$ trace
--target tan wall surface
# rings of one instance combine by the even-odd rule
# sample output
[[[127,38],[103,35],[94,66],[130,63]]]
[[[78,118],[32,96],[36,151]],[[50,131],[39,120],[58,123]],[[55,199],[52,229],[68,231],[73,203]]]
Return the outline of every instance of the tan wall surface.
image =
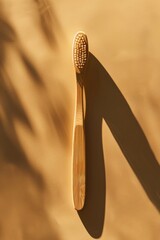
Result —
[[[79,1],[67,0],[0,0],[0,240],[88,240],[96,238],[104,240],[160,240],[160,177],[159,173],[160,145],[160,47],[160,4],[158,0],[83,0]],[[80,212],[74,211],[72,199],[72,139],[74,119],[76,77],[72,62],[72,42],[74,34],[80,30],[85,31],[89,40],[90,56],[84,84],[86,100],[86,119],[87,193],[85,208]]]

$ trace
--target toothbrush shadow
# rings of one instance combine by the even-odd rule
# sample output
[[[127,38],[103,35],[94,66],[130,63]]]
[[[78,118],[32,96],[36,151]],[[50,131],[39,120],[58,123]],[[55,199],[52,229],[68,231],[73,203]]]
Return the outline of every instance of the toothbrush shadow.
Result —
[[[86,229],[91,236],[98,239],[101,235],[103,230],[105,211],[106,182],[105,175],[105,171],[103,151],[102,144],[102,118],[101,111],[99,111],[100,101],[100,95],[97,96],[97,91],[99,84],[99,80],[95,74],[94,76],[94,64],[93,57],[90,53],[90,57],[87,70],[85,74],[84,82],[84,86],[86,101],[85,129],[86,154],[86,196],[84,208],[77,212]],[[78,81],[80,76],[77,73],[77,79]]]
[[[107,123],[120,148],[138,179],[148,197],[155,207],[160,211],[160,190],[159,186],[160,178],[160,169],[158,163],[143,131],[131,110],[126,100],[110,76],[98,60],[90,53],[88,65],[86,72],[84,86],[86,98],[86,116],[85,120],[86,142],[86,169],[87,173],[86,180],[86,200],[84,208],[78,212],[79,216],[85,227],[91,236],[97,238],[101,236],[104,222],[105,207],[106,185],[104,160],[102,145],[102,118]]]

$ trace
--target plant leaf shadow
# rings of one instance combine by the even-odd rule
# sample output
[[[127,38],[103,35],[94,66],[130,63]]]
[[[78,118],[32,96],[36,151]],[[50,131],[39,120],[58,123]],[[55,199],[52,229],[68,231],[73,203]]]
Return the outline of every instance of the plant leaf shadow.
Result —
[[[52,219],[52,224],[48,215],[44,203],[44,194],[47,194],[47,191],[45,178],[41,172],[33,166],[24,148],[20,137],[19,137],[15,123],[16,121],[24,126],[28,132],[34,135],[36,135],[32,120],[28,115],[26,109],[13,83],[16,76],[11,76],[7,67],[7,49],[11,47],[15,48],[19,53],[32,79],[41,85],[42,79],[34,66],[20,48],[17,47],[17,36],[15,30],[11,25],[4,17],[0,16],[0,192],[1,196],[0,207],[1,214],[0,221],[0,239],[8,239],[11,233],[14,239],[20,234],[23,239],[60,239],[57,228],[58,228],[56,220]],[[9,223],[12,228],[7,230],[5,230]],[[1,211],[4,209],[9,209],[6,211]],[[14,233],[11,231],[14,227]]]
[[[18,53],[21,60],[25,67],[30,79],[34,82],[37,90],[39,86],[43,87],[44,99],[48,105],[48,108],[42,108],[43,114],[49,116],[46,120],[52,118],[53,126],[51,125],[51,121],[48,121],[52,130],[58,124],[57,128],[61,129],[56,134],[65,141],[64,145],[67,140],[66,129],[64,123],[66,115],[65,107],[62,106],[60,110],[58,109],[61,105],[54,107],[52,102],[45,87],[45,80],[41,75],[37,66],[32,60],[32,56],[28,56],[21,45],[16,29],[2,11],[3,5],[0,4],[0,195],[1,193],[0,210],[1,214],[0,221],[0,239],[9,239],[12,233],[13,238],[20,236],[24,239],[51,239],[49,240],[60,239],[57,221],[53,218],[51,222],[46,209],[44,197],[49,195],[47,187],[47,182],[44,174],[38,168],[34,166],[34,163],[28,155],[30,149],[26,150],[24,147],[22,139],[18,133],[17,128],[18,124],[23,125],[26,131],[36,139],[36,133],[32,119],[29,115],[17,89],[14,84],[14,80],[16,80],[16,75],[12,74],[12,68],[10,72],[8,61],[8,54],[11,49]],[[53,25],[48,16],[46,16],[40,20],[45,22],[43,27],[50,23],[50,28],[46,29],[46,34],[44,29],[41,29],[46,36],[48,41],[52,42],[52,47],[57,45],[56,40],[57,28],[55,31],[55,26],[51,27]],[[6,231],[8,224],[12,227]],[[4,209],[9,209],[6,211],[1,211]],[[63,121],[59,122],[62,117]],[[55,13],[52,11],[53,17]],[[15,232],[11,232],[13,228]]]
[[[35,177],[39,182],[41,184],[40,176],[31,169],[26,158],[24,153],[19,145],[20,145],[14,126],[14,119],[18,119],[22,122],[27,126],[29,130],[33,132],[33,129],[28,117],[24,110],[21,102],[18,96],[4,67],[5,63],[5,51],[9,44],[16,41],[16,35],[13,28],[9,25],[7,21],[0,17],[0,24],[1,28],[0,33],[0,44],[2,48],[0,55],[1,59],[0,64],[0,91],[1,109],[6,120],[5,123],[0,119],[0,144],[1,142],[0,151],[0,155],[4,156],[0,159],[0,164],[3,157],[5,160],[10,162],[11,160],[21,168],[24,170],[29,170],[31,175],[35,176]],[[10,151],[7,150],[9,147]]]
[[[86,97],[86,116],[85,120],[86,132],[86,136],[87,180],[86,203],[83,210],[78,213],[80,218],[90,235],[96,238],[100,237],[103,228],[105,205],[105,179],[104,160],[102,146],[102,119],[104,119],[111,131],[125,157],[142,186],[149,199],[157,209],[159,212],[160,208],[160,190],[159,186],[160,180],[160,171],[159,164],[155,157],[147,139],[143,131],[126,100],[119,89],[116,85],[111,77],[105,69],[91,52],[90,55],[87,69],[86,69],[84,86]]]
[[[60,31],[61,31],[61,29],[60,24],[58,20],[55,12],[54,9],[49,0],[34,0],[37,6],[37,11],[38,9],[40,19],[41,27],[42,32],[45,34],[46,38],[48,41],[48,43],[52,45],[52,44],[57,45],[56,33]],[[53,30],[54,28],[54,32]]]

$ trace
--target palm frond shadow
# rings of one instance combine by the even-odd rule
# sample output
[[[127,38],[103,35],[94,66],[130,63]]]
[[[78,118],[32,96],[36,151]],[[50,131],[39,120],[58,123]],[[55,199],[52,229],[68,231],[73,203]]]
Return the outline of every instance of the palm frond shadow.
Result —
[[[49,0],[34,0],[36,4],[40,19],[41,24],[41,28],[46,37],[48,41],[51,45],[57,45],[56,33],[57,31],[60,32],[61,28],[52,5],[51,4]]]
[[[4,20],[0,18],[0,44],[2,49],[0,59],[1,59],[0,68],[0,92],[1,108],[5,117],[5,122],[1,121],[0,129],[1,129],[0,133],[1,147],[0,145],[1,150],[5,155],[5,160],[13,162],[26,171],[29,171],[39,182],[41,186],[42,182],[42,179],[40,179],[40,175],[38,178],[38,173],[34,172],[32,168],[31,168],[23,151],[20,143],[16,134],[14,126],[14,120],[17,119],[28,127],[29,130],[33,132],[32,126],[23,108],[23,106],[15,90],[7,73],[5,69],[5,52],[8,44],[12,43],[16,41],[16,36],[15,32],[11,26]],[[8,148],[11,151],[7,151]]]
[[[27,114],[19,96],[13,84],[14,76],[10,77],[6,69],[7,47],[13,47],[18,52],[26,69],[34,83],[39,85],[44,88],[44,92],[46,91],[45,86],[45,82],[34,65],[19,46],[18,40],[16,32],[9,22],[4,17],[0,16],[0,173],[0,188],[1,198],[0,209],[4,209],[7,203],[7,208],[11,210],[16,209],[15,220],[26,227],[21,227],[15,224],[15,233],[16,235],[20,228],[23,239],[32,239],[44,237],[46,239],[59,239],[56,228],[54,230],[47,213],[44,204],[44,194],[46,190],[46,183],[43,176],[31,163],[23,147],[15,127],[15,121],[17,121],[24,125],[31,134],[35,134],[31,121]],[[5,224],[10,218],[2,214],[0,221],[4,223],[0,225],[1,229],[5,228]],[[55,122],[57,123],[56,114],[50,102],[50,114]],[[39,227],[33,231],[29,231],[34,224]],[[2,234],[0,238],[4,238]],[[61,132],[62,135],[64,128]],[[47,91],[46,93],[46,99],[47,97]]]

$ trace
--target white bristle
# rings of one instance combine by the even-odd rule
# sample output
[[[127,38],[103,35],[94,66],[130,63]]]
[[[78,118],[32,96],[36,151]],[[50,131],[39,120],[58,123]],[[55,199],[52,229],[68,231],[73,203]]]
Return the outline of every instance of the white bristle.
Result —
[[[85,68],[87,62],[88,56],[88,42],[86,34],[83,32],[78,32],[75,37],[74,39],[73,46],[73,59],[76,70],[76,72],[81,73]]]

